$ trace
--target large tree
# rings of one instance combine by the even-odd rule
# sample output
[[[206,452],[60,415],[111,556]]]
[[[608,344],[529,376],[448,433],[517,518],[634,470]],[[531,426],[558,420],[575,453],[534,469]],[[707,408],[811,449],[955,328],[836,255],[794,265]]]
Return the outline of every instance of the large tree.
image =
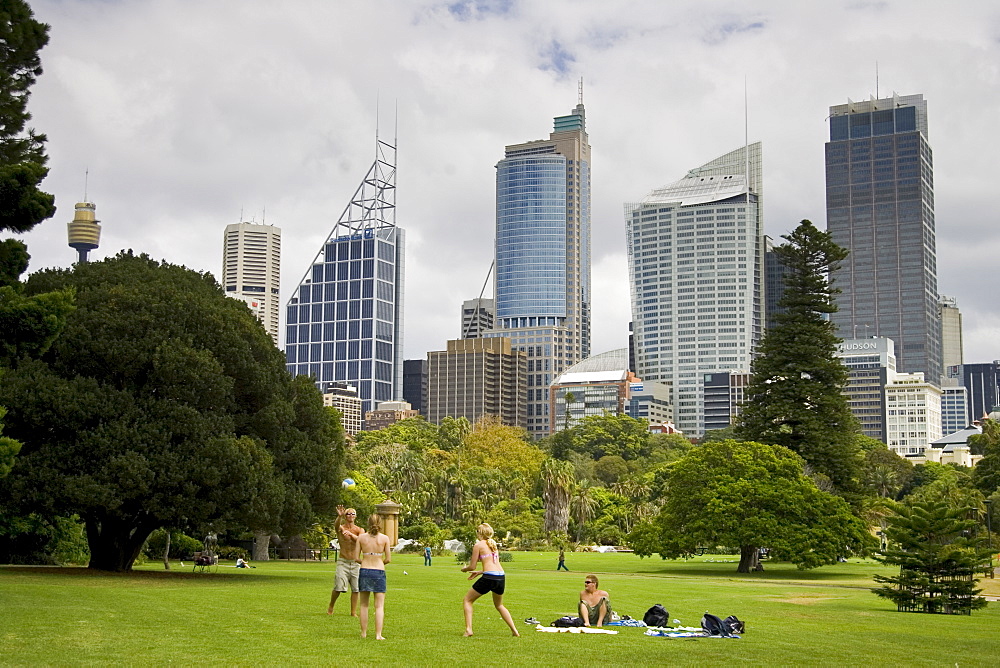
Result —
[[[835,562],[838,557],[866,551],[872,540],[863,523],[852,514],[850,508],[842,498],[819,490],[812,479],[805,475],[803,459],[785,447],[727,440],[706,443],[656,474],[665,502],[658,516],[638,526],[630,536],[630,543],[640,557],[658,553],[663,558],[676,558],[695,553],[698,547],[726,546],[740,549],[741,557],[737,572],[749,572],[756,567],[760,547],[768,547],[776,558],[794,563],[802,569]]]
[[[47,174],[44,146],[45,136],[25,128],[31,117],[27,110],[30,88],[42,71],[39,51],[47,44],[49,26],[34,19],[30,6],[23,0],[0,0],[0,230],[26,232],[55,213],[54,196],[39,190],[40,184]],[[17,251],[7,246],[0,248],[0,254]],[[5,258],[0,256],[0,264],[4,264]]]
[[[245,306],[225,295],[211,276],[128,253],[100,263],[79,264],[71,271],[46,271],[33,275],[25,288],[29,295],[69,288],[76,289],[77,309],[69,316],[66,328],[40,359],[26,360],[5,373],[0,389],[0,404],[8,406],[7,431],[24,445],[9,476],[0,483],[0,498],[12,499],[20,510],[53,515],[78,514],[86,522],[92,569],[129,570],[149,532],[162,526],[194,531],[220,530],[231,526],[298,531],[307,526],[315,512],[332,512],[339,476],[336,458],[343,445],[317,390],[305,379],[292,380],[285,371],[283,357]]]
[[[779,304],[785,311],[776,315],[776,325],[766,332],[752,366],[752,377],[741,412],[737,432],[738,438],[785,446],[803,457],[813,473],[825,475],[840,493],[850,495],[857,492],[863,459],[855,437],[859,429],[842,392],[848,380],[848,371],[836,355],[839,339],[829,316],[837,310],[835,295],[840,291],[832,286],[829,277],[849,252],[833,242],[829,233],[818,230],[809,220],[803,220],[791,233],[783,236],[787,243],[775,247],[774,251],[786,267],[784,294]]]
[[[982,433],[970,437],[969,441],[974,453],[985,455],[974,469],[974,477],[976,485],[988,497],[1000,488],[1000,423],[991,419],[983,419],[982,424]]]

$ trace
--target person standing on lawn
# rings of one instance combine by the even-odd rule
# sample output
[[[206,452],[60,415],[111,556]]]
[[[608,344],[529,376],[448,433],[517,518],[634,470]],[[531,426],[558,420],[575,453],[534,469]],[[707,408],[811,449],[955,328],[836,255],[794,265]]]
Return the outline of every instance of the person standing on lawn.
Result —
[[[333,614],[335,604],[340,594],[350,589],[350,616],[357,616],[359,564],[355,561],[358,554],[358,536],[365,532],[355,524],[356,512],[354,508],[345,508],[341,505],[337,506],[338,517],[335,523],[335,530],[338,537],[340,548],[335,571],[335,582],[330,601],[327,614]]]
[[[425,546],[424,551],[424,566],[432,566],[432,554],[430,546]]]
[[[558,558],[557,572],[561,569],[566,570],[568,573],[568,568],[565,564],[565,560],[564,549],[560,547]]]
[[[503,604],[503,596],[505,589],[505,573],[499,562],[499,555],[497,545],[493,538],[494,531],[490,525],[485,523],[477,526],[477,541],[472,550],[469,564],[460,569],[464,572],[469,572],[468,580],[479,578],[463,598],[463,605],[466,627],[464,637],[472,636],[473,603],[484,594],[492,593],[494,606],[510,629],[513,636],[520,637],[509,611]],[[477,570],[477,565],[482,562],[481,570]]]
[[[381,533],[381,517],[374,513],[368,518],[367,531],[358,538],[359,552],[357,561],[360,565],[359,577],[360,597],[360,626],[362,639],[367,637],[369,604],[370,596],[374,593],[375,611],[375,628],[377,640],[384,640],[382,633],[384,617],[384,603],[386,588],[386,578],[385,565],[391,562],[389,539],[387,535]]]

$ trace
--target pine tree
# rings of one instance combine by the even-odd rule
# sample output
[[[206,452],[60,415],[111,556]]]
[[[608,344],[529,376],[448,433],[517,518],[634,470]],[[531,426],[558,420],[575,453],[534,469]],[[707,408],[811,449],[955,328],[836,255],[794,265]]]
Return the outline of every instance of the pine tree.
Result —
[[[828,233],[818,230],[809,220],[804,220],[790,234],[782,236],[787,242],[774,249],[786,267],[784,296],[779,303],[786,311],[776,316],[777,325],[766,332],[752,366],[752,381],[747,391],[737,431],[738,438],[785,446],[804,458],[811,473],[826,476],[839,493],[850,496],[858,491],[862,457],[855,438],[858,428],[842,391],[848,380],[847,369],[836,356],[838,338],[829,316],[837,310],[835,296],[839,291],[830,284],[829,275],[847,255],[848,251],[834,243]]]
[[[927,501],[908,506],[896,505],[896,515],[889,519],[886,531],[889,547],[877,560],[901,568],[898,576],[875,575],[874,580],[886,586],[871,589],[873,593],[896,603],[900,611],[954,614],[967,614],[986,605],[986,600],[976,595],[983,590],[976,588],[974,574],[985,569],[990,557],[989,551],[973,533],[977,524],[976,519],[970,519],[972,508],[954,508],[942,501]]]

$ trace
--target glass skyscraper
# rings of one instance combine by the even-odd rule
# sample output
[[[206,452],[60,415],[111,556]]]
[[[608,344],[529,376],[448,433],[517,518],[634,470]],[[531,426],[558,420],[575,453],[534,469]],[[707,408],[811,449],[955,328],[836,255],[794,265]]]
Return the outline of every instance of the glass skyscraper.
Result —
[[[753,350],[762,336],[763,250],[764,239],[761,215],[761,146],[757,142],[690,171],[686,178],[653,191],[642,202],[625,204],[626,240],[629,265],[636,372],[642,380],[671,384],[676,426],[687,435],[700,436],[705,430],[704,386],[718,371],[749,372]]]
[[[288,371],[294,375],[311,374],[320,386],[330,381],[345,381],[357,388],[364,413],[374,409],[378,402],[400,399],[402,392],[402,333],[404,249],[404,231],[395,225],[395,146],[378,139],[376,159],[287,304],[285,348]]]
[[[554,118],[554,129],[549,138],[506,147],[504,159],[497,163],[495,318],[494,329],[484,335],[509,337],[516,349],[527,353],[527,425],[529,433],[537,438],[549,433],[548,389],[556,375],[590,355],[590,270],[591,264],[590,149],[585,123],[585,111],[582,99],[570,115]]]
[[[831,316],[841,339],[876,336],[894,339],[898,371],[910,373],[922,372],[930,383],[941,384],[942,354],[937,282],[932,153],[928,142],[927,105],[922,95],[894,96],[889,98],[851,103],[830,107],[830,140],[826,145],[827,226],[834,242],[848,249],[851,253],[833,277],[834,285],[843,292],[837,296],[839,311]]]

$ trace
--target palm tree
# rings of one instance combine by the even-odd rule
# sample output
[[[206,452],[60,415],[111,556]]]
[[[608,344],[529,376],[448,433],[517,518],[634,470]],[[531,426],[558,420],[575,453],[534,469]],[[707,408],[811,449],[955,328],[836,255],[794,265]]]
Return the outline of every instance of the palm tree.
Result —
[[[579,543],[581,539],[584,525],[588,520],[592,519],[599,503],[594,494],[594,489],[588,480],[583,480],[576,487],[572,498],[570,507],[573,517],[577,524],[577,534],[576,541]]]
[[[570,492],[574,481],[574,468],[570,462],[549,458],[544,461],[541,468],[541,473],[543,481],[543,501],[545,506],[544,531],[549,532],[566,533],[568,529]]]

